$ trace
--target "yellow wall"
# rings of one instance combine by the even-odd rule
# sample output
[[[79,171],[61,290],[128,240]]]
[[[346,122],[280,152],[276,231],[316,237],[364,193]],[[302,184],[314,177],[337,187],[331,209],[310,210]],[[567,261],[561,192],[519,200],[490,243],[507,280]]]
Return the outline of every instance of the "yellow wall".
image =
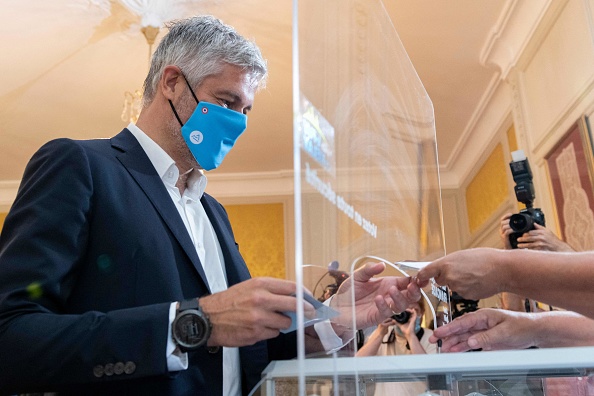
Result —
[[[7,213],[0,213],[0,230],[2,229],[4,221],[6,217]]]
[[[489,156],[477,174],[469,184],[466,190],[466,200],[469,228],[471,233],[477,231],[485,222],[499,207],[503,203],[507,200],[509,195],[507,176],[507,165],[504,159],[502,144],[498,144]]]
[[[284,228],[284,209],[281,203],[270,204],[226,205],[227,210],[240,251],[247,264],[252,276],[265,276],[286,279]]]
[[[516,136],[515,129],[512,124],[512,126],[508,129],[507,134],[507,136],[508,144],[510,152],[512,152],[518,150],[517,140]]]

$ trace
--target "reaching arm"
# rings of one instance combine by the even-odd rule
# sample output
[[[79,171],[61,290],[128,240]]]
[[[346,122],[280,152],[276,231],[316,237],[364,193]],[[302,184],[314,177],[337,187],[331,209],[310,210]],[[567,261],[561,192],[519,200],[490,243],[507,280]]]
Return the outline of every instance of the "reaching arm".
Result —
[[[433,276],[439,285],[446,285],[468,299],[479,299],[488,297],[504,291],[523,295],[548,304],[561,307],[581,313],[594,318],[594,306],[590,303],[594,297],[594,289],[591,285],[594,278],[594,252],[573,253],[557,252],[543,252],[525,249],[505,250],[486,248],[478,248],[455,252],[431,263],[417,274],[418,284],[424,287]]]
[[[419,286],[409,277],[374,277],[384,271],[385,263],[368,263],[356,270],[350,278],[343,282],[337,293],[329,305],[341,314],[332,320],[336,327],[337,333],[353,327],[353,313],[357,329],[370,327],[380,323],[389,317],[395,312],[402,312],[413,302],[420,301],[421,295]],[[354,295],[354,307],[352,300]]]
[[[388,318],[395,312],[404,311],[410,303],[420,300],[421,294],[419,287],[410,277],[375,277],[383,272],[386,264],[380,263],[367,263],[356,270],[348,280],[344,281],[338,291],[330,301],[330,306],[340,314],[330,320],[331,328],[324,322],[316,324],[316,331],[323,331],[326,350],[333,350],[347,345],[355,335],[355,330],[375,326]],[[313,339],[305,346],[309,348],[307,352],[315,352],[314,348],[321,345]]]
[[[525,313],[485,308],[477,311],[463,315],[450,323],[435,330],[429,341],[436,343],[438,339],[442,339],[442,352],[462,352],[474,349],[492,350],[523,349],[531,347],[562,347],[594,345],[594,321],[576,313],[567,311],[557,311],[534,313]]]

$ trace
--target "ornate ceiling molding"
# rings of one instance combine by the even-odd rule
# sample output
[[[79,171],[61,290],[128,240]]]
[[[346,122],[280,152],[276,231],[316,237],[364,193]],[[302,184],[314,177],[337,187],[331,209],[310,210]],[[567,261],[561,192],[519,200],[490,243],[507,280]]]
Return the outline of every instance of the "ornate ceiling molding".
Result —
[[[536,32],[543,29],[547,32],[566,2],[549,0],[545,1],[533,2],[518,0],[509,0],[489,36],[485,42],[479,58],[481,64],[486,67],[492,67],[499,70],[501,79],[505,80],[510,72],[518,63],[521,57],[531,51],[526,51]]]

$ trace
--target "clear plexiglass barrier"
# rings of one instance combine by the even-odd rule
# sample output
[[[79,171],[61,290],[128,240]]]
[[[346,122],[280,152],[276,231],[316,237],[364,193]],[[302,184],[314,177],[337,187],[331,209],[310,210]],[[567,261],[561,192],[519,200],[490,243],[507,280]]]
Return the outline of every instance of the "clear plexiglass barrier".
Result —
[[[543,394],[544,385],[553,386],[554,377],[560,377],[562,386],[589,386],[589,367],[594,366],[582,353],[563,356],[567,361],[555,365],[543,364],[550,356],[541,350],[493,353],[440,354],[438,345],[427,342],[432,330],[455,317],[458,301],[444,288],[431,283],[425,288],[420,302],[394,314],[389,322],[369,319],[373,304],[355,307],[354,273],[368,262],[385,262],[386,269],[369,281],[381,283],[382,279],[397,283],[415,275],[421,265],[445,254],[434,116],[432,104],[380,0],[294,0],[293,64],[295,209],[295,276],[298,286],[295,322],[298,345],[297,359],[272,362],[264,372],[262,383],[252,393],[264,395],[418,395],[422,394],[463,395]],[[318,308],[318,319],[303,318],[303,298]],[[324,341],[323,349],[311,343],[307,336],[314,330]]]
[[[433,106],[405,51],[381,1],[345,0],[319,1],[307,0],[294,2],[294,104],[296,256],[296,281],[311,292],[316,301],[325,301],[342,284],[349,284],[353,271],[369,262],[385,261],[387,270],[377,276],[413,276],[417,268],[403,261],[427,261],[444,255],[444,246]],[[375,330],[375,326],[358,326],[354,317],[366,315],[355,310],[353,305],[351,312],[329,319],[343,327],[340,339],[329,348],[333,353],[311,353],[302,339],[299,344],[301,367],[308,365],[304,361],[331,357],[352,357]],[[449,318],[447,290],[429,286],[423,296],[423,313],[410,320],[427,328]],[[297,379],[297,394],[307,394],[305,374]],[[308,323],[298,312],[297,323],[301,326]]]

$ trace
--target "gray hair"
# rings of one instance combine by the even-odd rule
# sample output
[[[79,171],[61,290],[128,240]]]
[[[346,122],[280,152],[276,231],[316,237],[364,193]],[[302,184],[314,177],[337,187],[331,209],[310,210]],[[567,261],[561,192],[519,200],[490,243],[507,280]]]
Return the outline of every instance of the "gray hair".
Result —
[[[169,31],[160,42],[152,57],[150,69],[144,82],[143,105],[147,106],[154,98],[158,83],[166,66],[171,65],[178,66],[192,85],[199,85],[207,77],[218,73],[225,63],[238,66],[247,71],[252,79],[253,84],[260,88],[264,87],[267,74],[267,64],[256,44],[238,34],[235,29],[212,16],[198,16],[173,22],[167,25]]]

